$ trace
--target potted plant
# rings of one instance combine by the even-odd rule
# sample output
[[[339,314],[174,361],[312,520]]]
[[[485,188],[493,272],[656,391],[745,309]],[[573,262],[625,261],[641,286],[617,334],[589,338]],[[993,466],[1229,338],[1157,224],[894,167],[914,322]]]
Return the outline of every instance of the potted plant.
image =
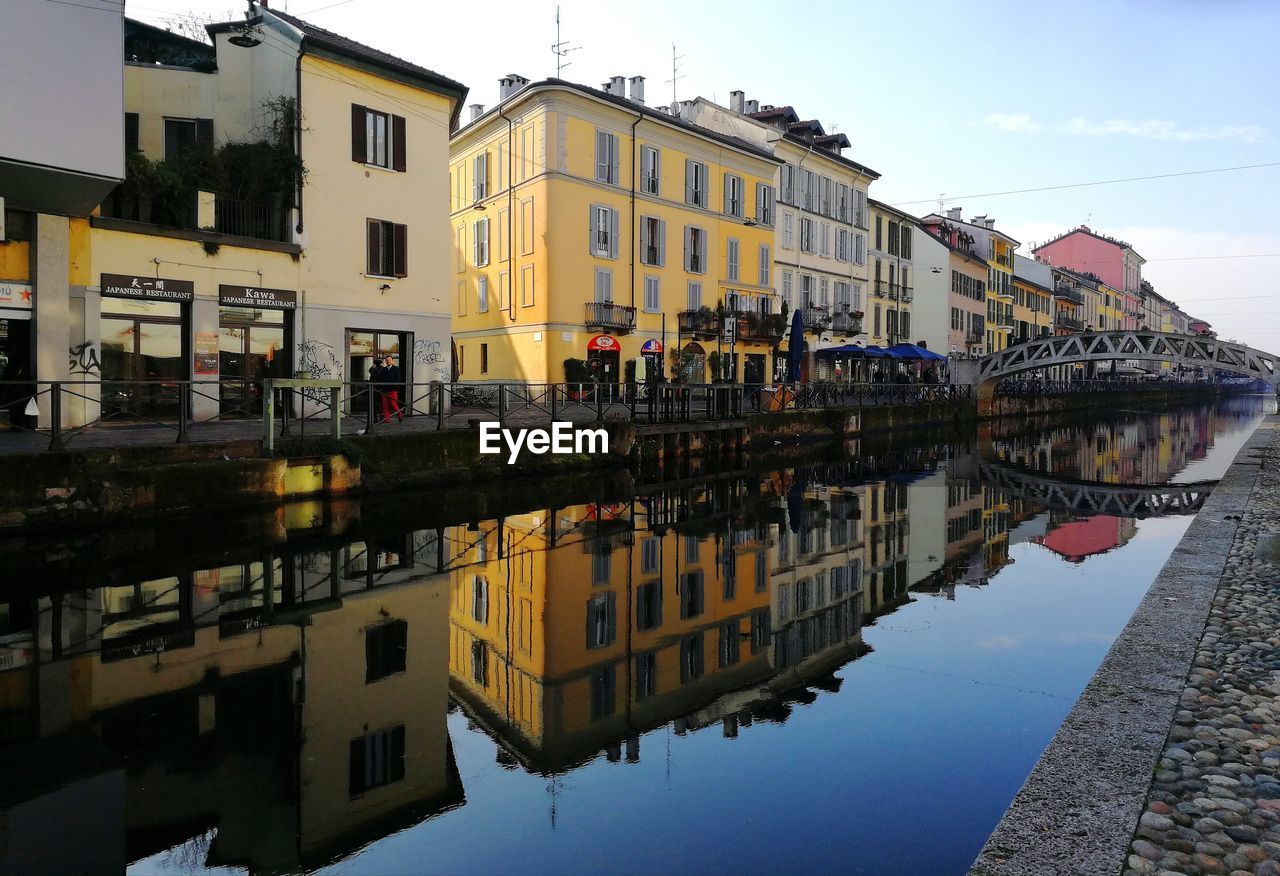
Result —
[[[565,380],[570,385],[568,391],[569,397],[574,400],[580,400],[590,392],[581,385],[593,382],[593,377],[589,364],[586,360],[578,358],[569,358],[564,361]]]

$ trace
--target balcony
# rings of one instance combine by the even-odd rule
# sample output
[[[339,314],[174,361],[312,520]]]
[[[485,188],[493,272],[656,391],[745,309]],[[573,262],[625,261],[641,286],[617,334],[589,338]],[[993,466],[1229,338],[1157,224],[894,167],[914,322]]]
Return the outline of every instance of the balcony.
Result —
[[[873,293],[876,297],[909,302],[913,300],[913,288],[883,280],[878,280],[873,285]]]
[[[1083,294],[1077,290],[1070,287],[1060,286],[1053,292],[1055,299],[1066,301],[1081,306],[1084,302]]]
[[[751,341],[761,341],[769,343],[777,343],[785,333],[788,323],[786,318],[780,313],[760,313],[753,311],[732,311],[726,318],[726,323],[730,320],[736,320],[736,332],[739,339]]]
[[[587,302],[586,325],[591,328],[613,330],[625,333],[635,330],[636,311],[634,307],[620,305],[609,302]]]
[[[683,335],[711,338],[718,336],[720,329],[720,316],[710,308],[705,306],[699,309],[681,311],[677,316],[677,324],[679,333]]]
[[[1055,328],[1062,329],[1074,332],[1079,332],[1084,330],[1084,324],[1082,320],[1072,317],[1059,314],[1055,316],[1054,324]]]
[[[806,331],[819,333],[829,326],[831,322],[830,307],[818,305],[807,305],[802,308],[803,323]]]
[[[837,333],[850,334],[860,334],[863,330],[863,314],[857,311],[849,312],[839,311],[832,315],[832,330]]]
[[[966,337],[965,342],[966,347],[979,346],[983,344],[985,339],[985,329],[978,329],[969,333]]]

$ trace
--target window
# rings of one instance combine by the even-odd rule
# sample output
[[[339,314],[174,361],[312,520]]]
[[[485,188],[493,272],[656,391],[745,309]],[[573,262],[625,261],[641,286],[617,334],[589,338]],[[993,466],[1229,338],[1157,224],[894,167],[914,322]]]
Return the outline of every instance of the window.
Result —
[[[636,700],[642,699],[655,695],[657,687],[657,665],[655,653],[650,652],[636,656]]]
[[[389,114],[353,104],[352,109],[352,160],[360,163],[383,167],[402,172],[406,170],[407,143],[406,138],[406,121],[404,117]]]
[[[805,170],[802,177],[803,182],[804,208],[812,212],[817,212],[820,197],[819,186],[819,176],[813,172]]]
[[[366,683],[370,683],[405,671],[405,659],[407,647],[407,621],[396,620],[374,626],[366,630]]]
[[[367,273],[372,276],[385,277],[407,277],[407,225],[382,220],[367,219]]]
[[[479,575],[474,575],[472,585],[472,619],[477,623],[487,626],[489,614],[489,585],[487,579]],[[487,344],[482,344],[482,371],[487,370],[484,364],[487,357]]]
[[[740,243],[738,239],[734,238],[728,238],[726,242],[726,276],[729,281],[734,282],[738,281],[739,277],[740,261]]]
[[[774,201],[774,188],[766,183],[756,183],[756,221],[762,225],[773,225],[775,208]]]
[[[614,642],[616,637],[615,610],[615,594],[611,591],[593,596],[587,603],[586,623],[587,627],[587,648],[592,649],[606,647]]]
[[[819,227],[819,249],[820,253],[823,257],[827,257],[831,255],[830,241],[831,235],[831,227],[829,223],[822,222]]]
[[[836,218],[843,222],[849,222],[850,218],[849,187],[842,183],[837,185],[836,204]]]
[[[847,262],[851,261],[851,234],[846,228],[836,228],[836,237],[835,258],[840,261]]]
[[[637,589],[636,626],[638,631],[649,631],[660,627],[662,623],[662,584],[659,580],[643,584]]]
[[[684,540],[685,548],[685,562],[691,564],[695,564],[700,562],[701,539],[696,536],[685,536]]]
[[[800,224],[800,251],[807,253],[816,253],[814,239],[814,222],[810,219],[806,217],[801,217]]]
[[[704,655],[703,634],[700,632],[681,641],[681,682],[685,683],[700,678],[704,671]]]
[[[796,168],[789,164],[783,164],[780,169],[780,187],[779,198],[782,202],[794,206],[798,206],[795,195],[796,175]]]
[[[690,281],[687,288],[687,309],[692,311],[700,308],[702,304],[702,285],[700,282]]]
[[[854,233],[854,263],[861,266],[866,265],[866,239],[864,235],[860,233]]]
[[[604,268],[597,268],[595,275],[595,299],[596,303],[609,303],[613,301],[612,277],[612,271]]]
[[[660,153],[657,148],[649,146],[643,146],[641,150],[641,190],[647,194],[660,195]]]
[[[724,210],[725,214],[741,218],[744,214],[744,206],[743,181],[740,176],[726,173],[724,177]]]
[[[487,197],[489,193],[488,182],[488,152],[482,152],[473,159],[473,203],[478,203]]]
[[[642,559],[641,570],[643,574],[652,574],[659,572],[660,556],[660,539],[656,537],[648,537],[642,540]]]
[[[878,215],[875,218],[875,241],[874,248],[878,251],[883,251],[882,228],[883,224],[882,217]]]
[[[213,119],[177,119],[165,118],[164,123],[164,156],[166,160],[174,159],[192,146],[213,147]]]
[[[888,253],[891,255],[899,255],[899,240],[900,224],[897,222],[890,222],[888,228]]]
[[[736,664],[740,658],[740,640],[737,621],[720,625],[718,643],[719,665],[721,669]]]
[[[642,264],[653,266],[665,266],[666,221],[655,217],[647,216],[642,216],[640,220],[640,260]]]
[[[618,163],[619,152],[617,135],[602,131],[596,131],[596,181],[617,185],[619,178]]]
[[[652,275],[646,275],[644,279],[644,307],[645,311],[654,313],[661,312],[660,277]]]
[[[126,112],[124,121],[125,123],[125,147],[126,153],[136,152],[140,151],[139,122],[139,114]]]
[[[482,267],[489,264],[489,218],[483,218],[476,221],[473,228],[473,262],[475,266]]]
[[[769,638],[769,610],[763,610],[751,614],[751,653],[755,653],[767,645]]]
[[[912,258],[912,227],[905,225],[901,229],[900,252],[901,258],[906,259]]]
[[[692,273],[706,273],[706,268],[707,244],[706,233],[703,229],[693,226],[685,226],[685,270]]]
[[[709,178],[707,165],[687,158],[686,163],[685,198],[685,203],[705,208],[709,205]]]
[[[760,245],[759,249],[758,272],[758,285],[765,287],[771,287],[771,269],[772,265],[770,247],[767,245]]]
[[[484,687],[488,687],[488,651],[484,643],[477,639],[472,642],[471,650],[472,664],[472,676],[474,683]]]
[[[489,369],[488,365],[489,361],[488,354],[488,343],[480,343],[480,370],[481,374],[487,374]]]
[[[608,666],[592,672],[591,681],[591,703],[592,719],[597,722],[614,714],[616,695],[616,674],[613,666]]]
[[[619,219],[618,212],[612,208],[600,205],[592,205],[590,209],[590,254],[596,257],[607,258],[617,258],[618,225]]]
[[[834,187],[834,182],[831,178],[825,177],[821,177],[821,193],[820,212],[824,215],[829,217],[833,215]]]
[[[789,271],[782,271],[782,298],[787,304],[789,309],[794,308],[793,289],[793,273]]]
[[[680,618],[684,620],[700,616],[703,612],[705,607],[703,574],[700,570],[681,574],[680,591]]]
[[[592,555],[592,582],[594,586],[608,583],[610,579],[612,562],[610,553],[597,553]]]
[[[405,773],[405,729],[402,724],[352,740],[349,746],[349,796],[354,798],[370,790],[403,780]]]
[[[794,216],[790,213],[783,214],[782,237],[781,248],[789,250],[794,249]]]
[[[867,217],[867,192],[859,190],[854,190],[854,207],[853,224],[858,227],[865,229],[867,226],[866,215]]]
[[[482,275],[477,278],[477,313],[487,313],[489,309],[489,289],[488,278]]]

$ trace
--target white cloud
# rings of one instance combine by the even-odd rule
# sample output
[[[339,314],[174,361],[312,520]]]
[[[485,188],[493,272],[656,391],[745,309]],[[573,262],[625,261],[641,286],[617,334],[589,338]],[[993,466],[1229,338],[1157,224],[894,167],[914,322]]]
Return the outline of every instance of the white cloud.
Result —
[[[1263,129],[1256,125],[1225,125],[1207,128],[1181,128],[1174,121],[1154,119],[1140,120],[1117,119],[1094,122],[1077,117],[1069,120],[1060,128],[1067,133],[1090,136],[1126,136],[1166,141],[1187,142],[1205,140],[1233,140],[1246,143],[1260,143],[1265,135]]]
[[[1241,125],[1237,124],[1198,128],[1183,128],[1171,120],[1151,119],[1140,120],[1118,119],[1091,121],[1082,117],[1075,117],[1061,123],[1044,123],[1036,121],[1028,113],[994,113],[983,117],[982,124],[997,130],[1014,133],[1038,133],[1046,131],[1081,136],[1101,137],[1118,136],[1177,142],[1188,142],[1210,140],[1231,140],[1246,143],[1260,143],[1265,139],[1265,130],[1257,125]]]
[[[984,117],[983,123],[990,127],[1005,131],[1024,133],[1035,133],[1043,130],[1043,126],[1034,122],[1028,114],[1022,113],[995,113]]]

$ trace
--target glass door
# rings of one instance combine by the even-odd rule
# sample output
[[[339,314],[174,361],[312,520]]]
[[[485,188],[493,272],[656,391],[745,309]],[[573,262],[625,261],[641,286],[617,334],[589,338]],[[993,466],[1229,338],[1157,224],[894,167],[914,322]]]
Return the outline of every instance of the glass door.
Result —
[[[133,313],[104,313],[101,320],[103,418],[124,416],[156,419],[177,417],[180,409],[179,397],[187,377],[184,331],[180,305],[155,302],[112,301],[110,305],[127,307]]]
[[[256,416],[262,414],[263,380],[286,376],[287,329],[284,311],[255,311],[236,308],[223,308],[219,331],[219,360],[221,416]]]
[[[371,382],[382,383],[379,373],[380,367],[387,356],[391,356],[394,364],[400,371],[400,380],[392,386],[380,387],[375,392],[384,392],[390,389],[398,390],[402,406],[408,399],[405,390],[411,378],[408,372],[408,364],[401,354],[401,350],[409,350],[412,346],[409,334],[352,330],[348,331],[348,381],[353,384],[349,391],[349,406],[352,413],[368,411],[370,396],[363,384]]]

